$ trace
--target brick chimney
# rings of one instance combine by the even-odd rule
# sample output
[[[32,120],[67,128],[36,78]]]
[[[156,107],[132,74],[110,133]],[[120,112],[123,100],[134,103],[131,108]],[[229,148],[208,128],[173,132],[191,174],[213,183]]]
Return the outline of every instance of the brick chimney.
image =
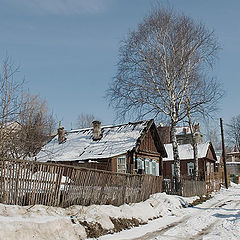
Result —
[[[200,132],[200,127],[199,122],[198,124],[194,124],[193,129],[194,127],[194,132]]]
[[[101,127],[101,122],[99,121],[94,121],[92,122],[93,126],[93,139],[92,137],[93,141],[101,140],[100,139],[102,138]]]
[[[61,121],[59,122],[58,135],[58,140],[59,144],[60,144],[66,141],[65,132],[64,127],[61,127]]]

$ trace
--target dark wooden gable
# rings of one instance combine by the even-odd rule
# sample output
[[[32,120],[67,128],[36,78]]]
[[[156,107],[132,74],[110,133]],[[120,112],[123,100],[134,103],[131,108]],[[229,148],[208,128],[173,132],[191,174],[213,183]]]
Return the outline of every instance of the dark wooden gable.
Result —
[[[217,160],[215,152],[213,147],[211,143],[210,142],[209,147],[207,152],[207,156],[206,157],[211,160],[216,161]]]
[[[164,146],[161,141],[156,127],[153,120],[150,120],[147,127],[146,127],[141,136],[138,140],[137,142],[138,142],[136,149],[138,151],[161,154],[162,157],[167,157],[167,154]]]
[[[156,145],[156,138],[154,141],[154,137],[150,128],[149,130],[145,135],[140,145],[139,150],[145,152],[159,153],[159,152]]]

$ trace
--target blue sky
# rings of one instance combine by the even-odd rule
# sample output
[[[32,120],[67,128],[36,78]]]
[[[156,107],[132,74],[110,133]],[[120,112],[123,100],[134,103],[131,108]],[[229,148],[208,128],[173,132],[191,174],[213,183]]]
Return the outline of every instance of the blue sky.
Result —
[[[58,120],[62,120],[66,128],[74,127],[77,116],[81,113],[92,113],[105,124],[111,124],[115,116],[113,110],[109,108],[104,96],[109,83],[115,74],[119,44],[129,30],[134,29],[152,7],[154,0],[20,0],[0,0],[0,58],[4,57],[7,53],[12,59],[16,65],[20,65],[20,71],[15,77],[20,79],[25,78],[27,87],[32,94],[38,94],[48,101],[50,109],[54,112]],[[239,70],[240,40],[240,0],[199,0],[162,0],[163,5],[169,5],[199,21],[203,22],[209,29],[214,29],[222,48],[217,61],[214,73],[218,80],[222,82],[226,91],[226,95],[221,105],[221,109],[216,118],[220,116],[227,122],[233,116],[239,114],[240,90]]]

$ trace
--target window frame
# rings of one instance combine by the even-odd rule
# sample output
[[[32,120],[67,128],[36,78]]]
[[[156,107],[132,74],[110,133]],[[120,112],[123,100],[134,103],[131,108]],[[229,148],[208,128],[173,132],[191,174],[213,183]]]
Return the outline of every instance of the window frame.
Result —
[[[145,174],[148,174],[149,176],[150,172],[150,159],[146,158],[144,160],[144,164],[145,168],[144,171],[145,169]]]
[[[208,176],[210,173],[210,169],[211,171],[210,166],[210,162],[207,161],[206,164],[206,172]]]
[[[127,171],[127,160],[126,155],[122,155],[122,156],[117,157],[117,172],[120,173],[126,173]],[[123,168],[121,167],[122,165],[123,167]]]
[[[214,163],[210,163],[210,172],[213,173],[214,171]]]
[[[194,172],[194,163],[192,162],[188,162],[187,165],[188,176],[193,176]]]
[[[157,163],[156,161],[156,176],[160,176],[159,166],[160,166],[158,161]]]

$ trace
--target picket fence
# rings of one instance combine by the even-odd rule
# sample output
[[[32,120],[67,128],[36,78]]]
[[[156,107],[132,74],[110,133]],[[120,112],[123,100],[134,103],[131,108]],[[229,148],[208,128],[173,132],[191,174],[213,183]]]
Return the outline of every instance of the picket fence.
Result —
[[[110,204],[118,206],[125,203],[132,203],[146,200],[152,194],[162,192],[162,176],[122,174],[99,170],[63,165],[47,163],[41,163],[33,161],[15,160],[0,160],[0,202],[8,204],[20,205],[22,206],[40,204],[51,206],[55,206],[66,207],[77,204],[86,206],[93,204]]]

